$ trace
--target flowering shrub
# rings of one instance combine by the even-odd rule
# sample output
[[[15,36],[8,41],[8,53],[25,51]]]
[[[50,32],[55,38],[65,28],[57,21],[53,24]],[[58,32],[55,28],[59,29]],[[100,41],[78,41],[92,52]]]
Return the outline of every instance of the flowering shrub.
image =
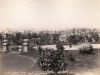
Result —
[[[92,53],[93,51],[93,46],[90,44],[82,44],[79,48],[79,52],[82,53]]]
[[[42,52],[38,52],[40,53],[40,55],[38,63],[42,70],[45,71],[50,70],[51,72],[51,70],[56,73],[59,71],[65,70],[66,68],[66,63],[65,63],[63,50],[64,50],[63,46],[60,44],[55,47],[60,47],[56,49],[58,50],[56,50],[45,48],[47,49],[38,48],[42,50],[38,50]]]

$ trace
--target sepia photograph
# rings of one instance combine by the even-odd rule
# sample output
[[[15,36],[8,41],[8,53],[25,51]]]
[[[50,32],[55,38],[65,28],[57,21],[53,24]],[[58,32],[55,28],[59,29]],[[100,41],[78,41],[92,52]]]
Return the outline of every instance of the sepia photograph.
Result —
[[[100,75],[100,0],[0,0],[0,75]]]

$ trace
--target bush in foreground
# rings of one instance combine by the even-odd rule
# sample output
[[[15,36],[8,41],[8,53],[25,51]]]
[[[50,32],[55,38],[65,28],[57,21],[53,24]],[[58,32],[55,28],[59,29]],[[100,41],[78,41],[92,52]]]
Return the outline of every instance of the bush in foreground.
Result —
[[[41,68],[43,71],[46,71],[49,70],[49,71],[52,71],[55,72],[55,74],[57,74],[57,72],[61,71],[66,70],[66,63],[65,63],[64,54],[63,51],[64,49],[63,46],[61,44],[57,44],[56,48],[57,47],[57,50],[56,51],[52,49],[49,49],[47,48],[47,49],[41,49],[40,47],[39,49],[41,49],[41,50],[38,50],[42,52],[39,52],[40,53],[40,57],[38,63]],[[42,51],[41,50],[42,50]]]

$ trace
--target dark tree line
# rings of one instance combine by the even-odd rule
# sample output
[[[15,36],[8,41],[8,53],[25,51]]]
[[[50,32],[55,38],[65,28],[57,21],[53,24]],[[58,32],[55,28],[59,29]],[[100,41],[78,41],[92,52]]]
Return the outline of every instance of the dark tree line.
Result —
[[[7,39],[14,43],[16,45],[22,44],[24,42],[22,40],[27,38],[27,39],[31,40],[35,38],[36,39],[40,38],[40,40],[39,40],[41,45],[44,45],[47,44],[45,45],[50,44],[48,45],[52,44],[56,44],[56,41],[59,41],[59,36],[62,35],[60,31],[60,33],[56,33],[42,32],[36,33],[34,32],[30,33],[32,32],[23,33],[19,32],[16,32],[12,33],[8,34],[10,33],[7,34]],[[79,31],[78,31],[74,29],[70,32],[68,32],[70,35],[66,36],[68,35],[65,36],[67,37],[66,40],[67,41],[72,44],[77,44],[81,42],[83,43],[83,41],[84,43],[86,38],[87,40],[87,41],[92,43],[93,42],[93,38],[95,43],[99,41],[100,43],[100,37],[98,32],[94,31],[91,29],[90,30],[88,29],[79,29]],[[2,42],[2,35],[0,32],[1,36],[0,34],[0,39]],[[65,32],[66,35],[67,32]],[[74,35],[71,35],[72,33]],[[88,30],[88,32],[86,31]],[[30,42],[31,44],[31,41]]]

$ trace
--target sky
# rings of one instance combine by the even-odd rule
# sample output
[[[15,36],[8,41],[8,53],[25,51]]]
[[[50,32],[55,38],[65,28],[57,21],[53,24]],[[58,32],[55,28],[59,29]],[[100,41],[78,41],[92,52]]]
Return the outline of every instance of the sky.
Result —
[[[77,27],[94,28],[100,28],[100,0],[0,0],[0,31],[5,30],[20,30],[18,31],[29,30],[61,30],[69,28]]]

